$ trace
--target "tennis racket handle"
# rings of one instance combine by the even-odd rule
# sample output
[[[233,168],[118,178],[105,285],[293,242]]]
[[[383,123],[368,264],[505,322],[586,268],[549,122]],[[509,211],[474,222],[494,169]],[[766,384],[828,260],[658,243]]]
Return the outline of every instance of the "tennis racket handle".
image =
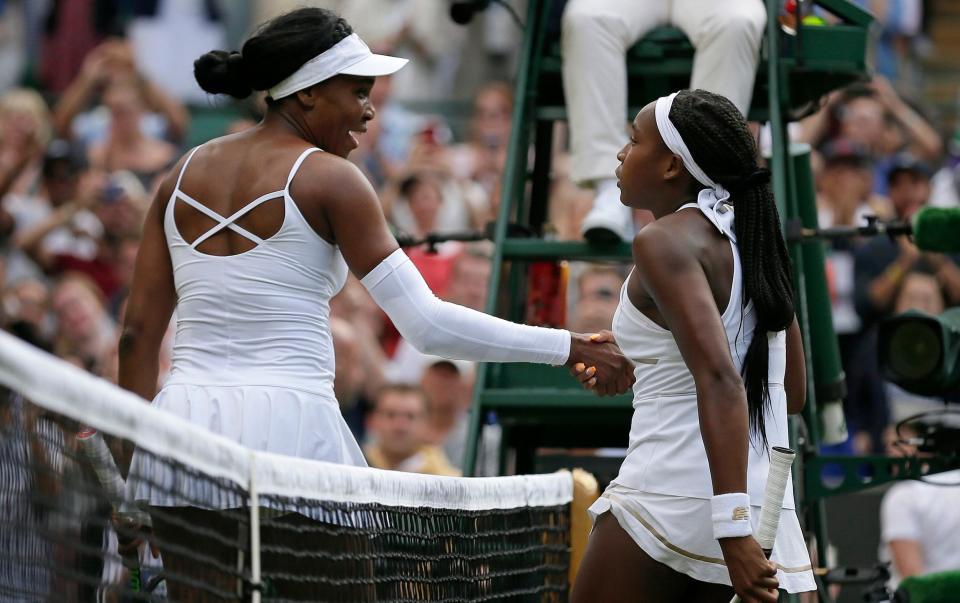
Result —
[[[796,454],[790,449],[775,446],[770,453],[770,463],[763,504],[761,508],[756,537],[762,549],[767,550],[772,550],[778,530],[780,515],[792,464]]]
[[[101,434],[92,428],[83,428],[76,436],[81,447],[91,464],[107,496],[115,506],[123,500],[125,485],[115,463],[114,459]]]
[[[781,447],[774,447],[770,453],[770,463],[764,497],[759,519],[756,538],[768,559],[772,553],[772,549],[776,538],[783,501],[792,464],[795,458],[796,454],[793,450]],[[740,603],[741,599],[735,594],[730,603]]]

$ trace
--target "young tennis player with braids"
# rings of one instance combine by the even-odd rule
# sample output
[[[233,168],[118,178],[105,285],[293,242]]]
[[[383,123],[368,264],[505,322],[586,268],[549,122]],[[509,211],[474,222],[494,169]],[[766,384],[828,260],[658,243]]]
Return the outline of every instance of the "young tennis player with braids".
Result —
[[[774,603],[778,587],[794,593],[815,589],[810,562],[788,485],[775,546],[769,562],[752,536],[763,498],[771,447],[788,444],[787,413],[801,410],[806,392],[802,345],[794,312],[790,265],[767,172],[757,165],[757,147],[739,110],[727,98],[698,89],[664,97],[642,109],[632,124],[631,139],[618,155],[622,204],[652,211],[656,218],[633,240],[634,268],[623,288],[612,334],[626,355],[635,362],[634,406],[629,451],[617,477],[590,510],[596,524],[574,588],[572,602],[727,603],[735,591],[747,602]],[[584,373],[580,379],[590,388],[593,380]]]

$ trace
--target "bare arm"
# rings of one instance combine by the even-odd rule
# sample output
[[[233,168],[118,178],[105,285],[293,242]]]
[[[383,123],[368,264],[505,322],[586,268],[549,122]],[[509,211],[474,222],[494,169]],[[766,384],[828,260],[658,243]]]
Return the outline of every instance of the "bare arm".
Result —
[[[53,124],[58,136],[68,139],[72,138],[71,126],[74,118],[90,104],[106,76],[106,70],[102,54],[98,49],[94,49],[84,62],[83,67],[80,73],[62,94],[53,111]]]
[[[43,247],[43,241],[52,232],[71,223],[76,214],[83,210],[91,208],[96,204],[103,181],[102,175],[95,173],[88,173],[77,189],[77,198],[73,201],[67,203],[56,209],[49,215],[38,223],[15,236],[13,242],[14,247],[26,253],[43,271],[48,272],[53,268],[54,256]]]
[[[172,266],[163,230],[163,213],[173,188],[173,179],[180,169],[177,165],[161,186],[149,210],[144,227],[144,234],[137,256],[131,288],[124,317],[119,344],[119,385],[147,400],[151,400],[156,393],[158,379],[160,346],[176,303]]]
[[[911,269],[920,256],[920,251],[905,237],[900,237],[896,240],[901,250],[898,257],[878,276],[869,282],[867,292],[869,301],[875,311],[882,312],[892,307],[896,296],[900,289],[904,275]]]
[[[802,339],[796,316],[786,332],[786,370],[784,384],[787,402],[787,410],[789,414],[799,414],[805,405],[807,380],[806,375],[805,358]]]
[[[803,119],[798,122],[800,126],[798,137],[798,142],[806,142],[815,148],[824,138],[828,132],[832,113],[842,96],[842,92],[836,91],[826,96],[820,109],[811,115]]]
[[[36,156],[38,148],[32,130],[26,131],[26,128],[19,128],[20,131],[15,133],[10,139],[4,141],[5,147],[0,153],[0,198],[12,190],[14,184],[26,168],[32,158]]]
[[[939,159],[943,151],[943,143],[940,136],[928,121],[903,100],[886,78],[877,75],[871,83],[872,88],[876,91],[877,97],[898,123],[902,126],[908,137],[918,148],[926,160],[935,161]]]
[[[948,301],[950,306],[957,305],[960,301],[960,269],[949,256],[937,253],[927,253],[923,255],[927,260],[935,269],[937,278],[947,295]]]
[[[892,561],[897,572],[902,578],[922,574],[924,570],[924,562],[922,550],[920,543],[914,540],[894,540],[889,543]]]
[[[166,93],[157,84],[145,79],[145,94],[148,105],[166,119],[168,128],[168,135],[174,142],[181,142],[186,136],[190,120],[189,113],[185,106]]]
[[[53,231],[70,223],[75,215],[82,208],[78,202],[72,202],[58,208],[39,223],[21,233],[14,238],[13,244],[15,248],[19,249],[29,256],[43,272],[48,272],[53,268],[54,256],[42,246],[44,238]]]

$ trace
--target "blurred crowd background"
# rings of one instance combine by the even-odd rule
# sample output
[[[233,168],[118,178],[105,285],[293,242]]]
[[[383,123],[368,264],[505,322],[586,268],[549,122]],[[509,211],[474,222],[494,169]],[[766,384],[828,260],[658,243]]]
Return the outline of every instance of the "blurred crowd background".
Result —
[[[165,171],[189,148],[211,138],[254,126],[264,109],[262,97],[239,103],[205,95],[192,79],[192,60],[212,48],[236,49],[258,23],[298,5],[337,9],[375,50],[412,58],[410,65],[392,78],[379,78],[372,95],[378,114],[352,157],[379,191],[385,213],[398,234],[418,238],[430,233],[480,231],[496,216],[511,120],[514,68],[523,32],[496,3],[464,27],[451,21],[447,0],[0,0],[0,320],[5,329],[105,379],[117,379],[116,342],[145,212]],[[792,138],[812,144],[821,226],[858,225],[869,216],[907,220],[924,205],[956,206],[960,200],[960,134],[954,134],[960,62],[960,4],[945,0],[861,0],[877,17],[873,51],[876,76],[828,97],[819,112],[791,126]],[[374,466],[455,475],[463,456],[475,367],[421,355],[404,341],[354,278],[333,302],[337,398]],[[834,242],[828,264],[834,319],[849,385],[845,408],[852,438],[839,449],[853,453],[885,452],[891,440],[891,425],[904,416],[938,403],[911,395],[882,380],[876,361],[876,324],[883,317],[912,308],[935,314],[960,302],[958,257],[920,252],[906,238]],[[407,251],[439,297],[483,310],[491,270],[488,244],[448,242],[431,249],[412,247]],[[580,332],[609,328],[626,271],[623,265],[570,264],[564,326]],[[558,127],[549,204],[552,237],[575,240],[593,193],[575,187],[566,174],[566,133]],[[494,447],[495,427],[484,436]],[[525,1],[512,3],[523,15]]]

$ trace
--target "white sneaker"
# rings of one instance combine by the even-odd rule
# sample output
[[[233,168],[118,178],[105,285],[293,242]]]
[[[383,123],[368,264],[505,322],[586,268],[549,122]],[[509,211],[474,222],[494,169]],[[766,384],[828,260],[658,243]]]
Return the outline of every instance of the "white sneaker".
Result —
[[[585,217],[581,226],[581,235],[590,242],[595,243],[627,242],[631,241],[635,235],[632,210],[620,203],[620,191],[613,180],[613,186],[605,185],[598,186],[598,192],[591,209]]]

